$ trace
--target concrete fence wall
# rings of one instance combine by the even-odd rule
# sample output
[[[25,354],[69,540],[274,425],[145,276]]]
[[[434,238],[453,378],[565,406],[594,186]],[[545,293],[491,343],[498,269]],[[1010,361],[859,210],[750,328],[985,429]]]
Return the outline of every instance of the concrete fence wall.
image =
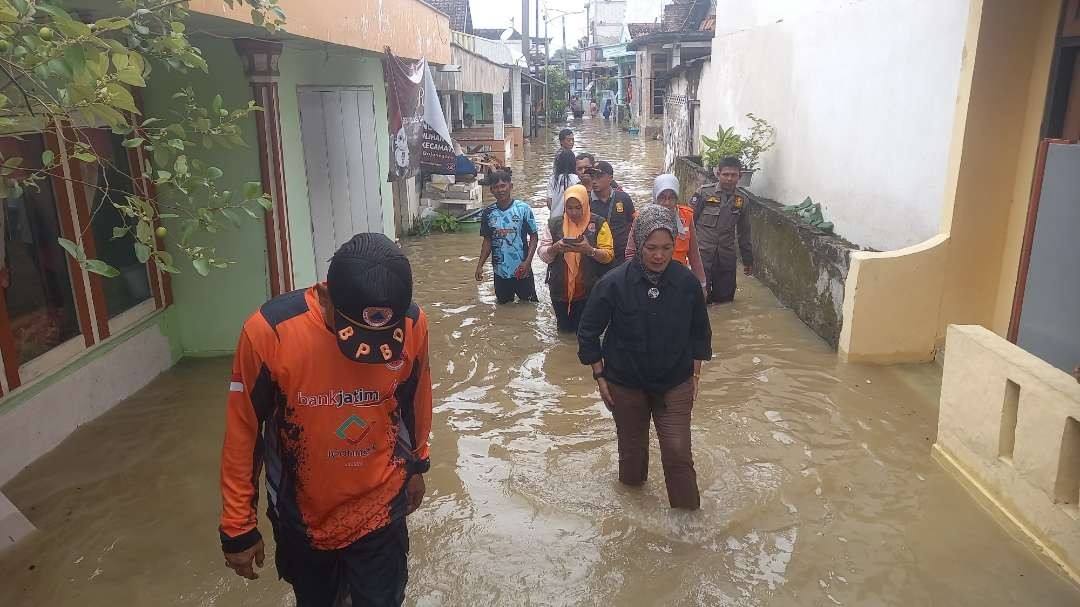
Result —
[[[1073,378],[982,327],[974,325],[950,325],[947,334],[935,457],[996,506],[1065,570],[1075,580],[1080,581],[1080,386]]]
[[[845,282],[848,274],[851,250],[858,250],[842,238],[823,233],[802,222],[792,213],[784,212],[779,203],[754,196],[752,192],[749,208],[755,266],[754,276],[768,287],[784,305],[788,306],[817,334],[834,348],[838,345],[842,327]],[[680,157],[676,161],[672,170],[681,182],[681,200],[688,201],[696,189],[713,180],[709,172],[698,164],[693,157]]]
[[[752,125],[745,115],[751,112],[776,126],[776,147],[762,157],[755,192],[779,201],[800,201],[808,195],[822,204],[826,215],[850,241],[884,251],[913,245],[939,233],[949,151],[962,61],[969,0],[771,0],[767,2],[716,0],[717,25],[711,52],[715,69],[701,75],[701,132],[714,134],[718,126],[734,127],[744,135]]]

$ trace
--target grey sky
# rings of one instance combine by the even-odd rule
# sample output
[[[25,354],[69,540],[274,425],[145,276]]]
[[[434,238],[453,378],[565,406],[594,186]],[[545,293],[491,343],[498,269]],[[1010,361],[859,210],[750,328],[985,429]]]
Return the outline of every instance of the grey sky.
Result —
[[[489,28],[509,27],[512,17],[515,27],[520,28],[522,2],[518,0],[469,0],[470,4],[474,27]],[[530,22],[535,12],[536,5],[539,1],[542,20],[545,3],[552,16],[558,11],[579,11],[579,14],[566,16],[566,46],[573,48],[579,38],[585,35],[585,16],[583,8],[584,0],[530,0]],[[627,22],[651,22],[658,18],[662,10],[663,0],[627,0]],[[553,19],[548,26],[548,34],[552,39],[551,47],[552,51],[562,46],[561,19]],[[544,26],[541,21],[539,32],[543,36]],[[530,28],[535,32],[535,26],[530,23]]]

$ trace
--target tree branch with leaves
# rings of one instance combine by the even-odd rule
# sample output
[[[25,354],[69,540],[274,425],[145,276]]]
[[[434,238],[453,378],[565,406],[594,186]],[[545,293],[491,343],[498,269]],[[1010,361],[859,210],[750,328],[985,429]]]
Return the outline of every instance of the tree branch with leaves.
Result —
[[[227,108],[219,94],[208,107],[198,104],[193,88],[183,87],[172,96],[174,106],[167,115],[143,116],[132,92],[146,87],[151,76],[163,72],[209,71],[200,49],[190,43],[185,24],[188,14],[186,0],[123,0],[117,4],[117,15],[89,21],[60,7],[56,0],[0,0],[0,136],[22,137],[42,132],[52,132],[73,162],[97,163],[103,175],[117,174],[137,185],[140,172],[154,187],[132,187],[130,192],[107,180],[93,184],[66,173],[52,149],[43,151],[39,160],[0,154],[0,197],[19,197],[26,188],[39,189],[44,180],[62,179],[102,194],[100,203],[114,205],[124,223],[113,228],[113,239],[133,235],[135,256],[143,263],[152,260],[163,272],[179,272],[172,255],[157,243],[167,231],[159,225],[162,219],[176,219],[182,228],[174,243],[201,276],[231,263],[217,257],[214,247],[199,243],[199,237],[241,225],[244,214],[255,219],[272,208],[270,196],[262,192],[260,182],[248,182],[241,193],[220,187],[225,172],[196,158],[201,150],[242,148],[241,125],[259,108],[253,100],[238,108]],[[142,166],[130,168],[98,153],[79,126],[102,125],[123,138],[123,147],[141,152]],[[250,8],[252,22],[272,32],[283,27],[285,15],[275,0],[224,0],[228,6],[243,5]],[[111,277],[119,272],[101,260],[88,259],[80,239],[59,242],[86,270]],[[100,209],[91,209],[91,224]]]

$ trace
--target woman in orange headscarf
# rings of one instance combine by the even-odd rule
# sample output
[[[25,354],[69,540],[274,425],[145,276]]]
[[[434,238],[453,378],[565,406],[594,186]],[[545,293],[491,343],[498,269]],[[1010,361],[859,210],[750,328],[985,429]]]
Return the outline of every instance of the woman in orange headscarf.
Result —
[[[613,238],[607,222],[602,216],[591,213],[588,192],[583,185],[574,185],[565,190],[563,214],[550,219],[539,244],[539,257],[549,265],[546,279],[560,332],[575,332],[591,288],[614,258]]]

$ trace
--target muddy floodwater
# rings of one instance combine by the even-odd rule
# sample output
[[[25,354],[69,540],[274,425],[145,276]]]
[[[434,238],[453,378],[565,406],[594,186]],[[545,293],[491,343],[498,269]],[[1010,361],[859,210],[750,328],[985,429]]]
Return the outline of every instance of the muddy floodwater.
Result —
[[[404,241],[416,275],[416,298],[429,313],[435,402],[432,460],[426,503],[411,518],[409,605],[425,606],[882,605],[909,606],[1080,606],[1078,589],[986,512],[929,456],[936,425],[940,369],[934,365],[881,368],[846,364],[759,283],[742,277],[735,304],[710,308],[715,358],[703,368],[700,397],[693,412],[693,449],[702,495],[701,512],[669,511],[654,437],[649,481],[638,489],[617,484],[615,430],[587,369],[578,364],[574,340],[556,334],[554,317],[547,303],[496,306],[491,285],[472,280],[480,237],[469,232]],[[222,566],[216,528],[219,510],[218,469],[230,361],[223,359],[187,359],[27,469],[3,489],[42,531],[0,553],[0,606],[292,606],[291,592],[268,565],[259,581],[243,581]],[[663,158],[659,144],[624,135],[595,118],[575,123],[579,147],[613,163],[617,179],[640,202]],[[516,194],[537,206],[555,145],[544,140],[515,169]]]

